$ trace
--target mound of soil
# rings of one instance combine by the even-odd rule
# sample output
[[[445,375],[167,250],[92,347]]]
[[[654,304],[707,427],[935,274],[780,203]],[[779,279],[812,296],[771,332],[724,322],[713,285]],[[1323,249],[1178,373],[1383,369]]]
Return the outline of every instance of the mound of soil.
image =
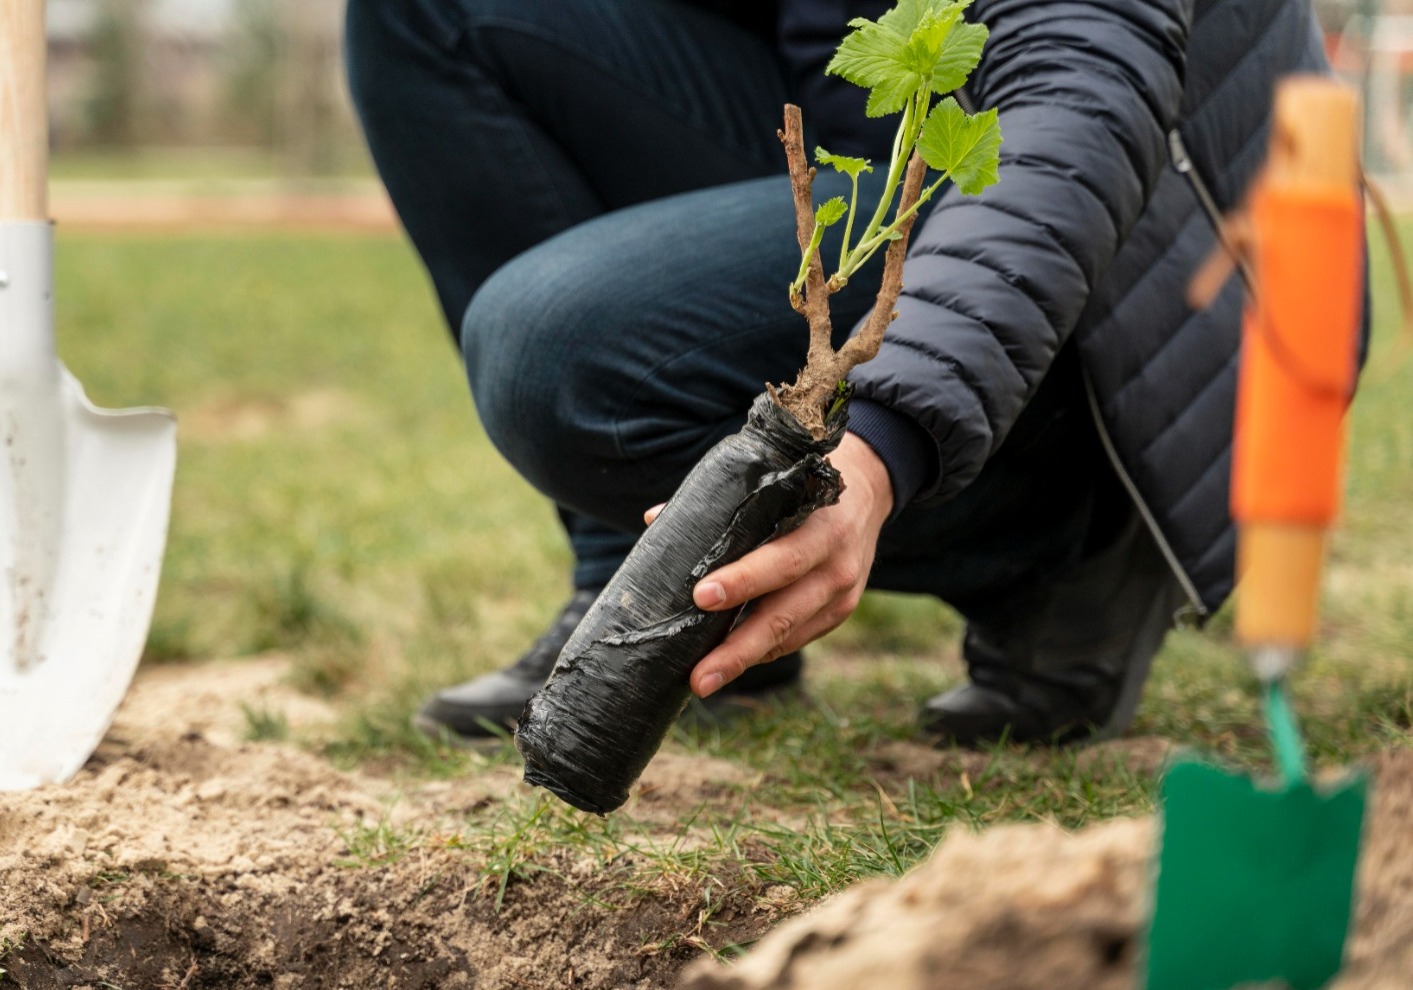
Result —
[[[247,718],[240,707],[281,712],[294,727],[331,718],[322,705],[280,686],[287,665],[274,659],[143,670],[99,752],[72,782],[0,799],[0,983],[31,989],[98,986],[171,990],[270,988],[662,988],[697,954],[703,891],[687,883],[627,887],[632,864],[605,867],[567,849],[534,882],[509,884],[500,903],[472,855],[452,838],[468,813],[493,811],[499,797],[520,786],[518,767],[491,767],[467,780],[431,782],[406,791],[376,777],[336,771],[327,761],[288,744],[246,742]],[[684,773],[681,757],[646,778],[638,817],[670,816],[705,799],[716,775],[743,773],[718,760]],[[770,904],[740,903],[717,909],[715,917],[734,919],[713,936],[741,942],[759,937],[782,913]],[[379,829],[394,837],[410,822],[434,837],[406,854],[380,862]],[[445,823],[448,842],[436,842],[438,823]]]
[[[704,961],[686,971],[679,990],[1070,990],[1128,990],[1135,986],[1138,942],[1146,916],[1154,832],[1152,820],[1117,820],[1073,834],[1041,825],[1003,826],[978,834],[952,834],[926,862],[896,882],[874,881],[857,886],[776,930],[742,960],[728,968]],[[1413,815],[1413,751],[1386,752],[1375,764],[1375,794],[1360,864],[1358,912],[1344,972],[1330,990],[1392,990],[1413,985],[1413,844],[1407,840]]]

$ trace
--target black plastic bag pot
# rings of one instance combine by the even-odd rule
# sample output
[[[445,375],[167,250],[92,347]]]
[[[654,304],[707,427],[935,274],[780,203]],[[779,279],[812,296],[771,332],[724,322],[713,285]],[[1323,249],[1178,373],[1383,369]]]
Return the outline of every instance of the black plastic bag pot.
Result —
[[[766,393],[755,399],[744,428],[713,447],[689,474],[655,522],[647,529],[565,646],[546,685],[527,704],[514,737],[525,762],[525,781],[543,786],[577,808],[601,814],[619,808],[690,698],[689,675],[694,666],[727,636],[740,611],[704,612],[693,605],[692,588],[706,574],[799,525],[814,509],[837,502],[842,486],[838,473],[823,458],[839,444],[847,417],[846,402],[838,403],[828,419],[826,437],[818,441]]]

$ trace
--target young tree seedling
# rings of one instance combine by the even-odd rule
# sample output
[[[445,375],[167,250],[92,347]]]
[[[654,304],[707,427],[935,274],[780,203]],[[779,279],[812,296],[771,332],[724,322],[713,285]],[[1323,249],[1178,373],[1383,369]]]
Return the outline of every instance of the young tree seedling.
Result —
[[[874,169],[868,160],[815,150],[815,161],[851,178],[850,198],[835,197],[814,208],[812,192],[813,169],[806,164],[800,108],[788,104],[780,137],[787,156],[802,258],[798,273],[788,288],[791,304],[809,323],[810,341],[806,364],[794,383],[771,392],[816,438],[825,434],[825,420],[850,369],[876,355],[902,287],[902,268],[910,233],[920,207],[949,180],[961,193],[975,195],[997,180],[1001,134],[995,109],[968,114],[951,94],[961,87],[978,63],[988,34],[984,25],[966,22],[961,15],[972,0],[902,0],[876,22],[861,18],[849,22],[854,31],[844,39],[826,71],[870,90],[866,111],[872,118],[901,112],[883,189],[869,220],[855,237],[859,176]],[[876,302],[862,328],[837,351],[833,348],[829,299],[886,244],[884,270]],[[837,268],[827,277],[819,249],[826,229],[843,220],[845,225]]]
[[[963,192],[977,192],[996,179],[999,138],[995,112],[967,115],[953,98],[933,99],[958,88],[978,61],[987,31],[960,18],[970,0],[903,0],[876,23],[856,19],[828,70],[871,89],[867,111],[875,116],[902,113],[879,202],[861,223],[857,180],[873,167],[865,160],[817,152],[816,159],[850,177],[854,195],[813,206],[798,107],[787,107],[784,132],[802,261],[789,290],[792,305],[808,318],[811,333],[808,363],[795,384],[757,397],[742,428],[714,445],[695,465],[568,639],[547,683],[528,703],[515,732],[528,783],[547,787],[575,807],[602,814],[618,808],[690,699],[690,672],[733,628],[741,608],[705,612],[694,604],[693,588],[703,576],[800,525],[812,512],[838,501],[843,481],[826,459],[843,438],[849,389],[843,378],[851,367],[875,354],[900,292],[907,239],[920,205],[950,179]],[[882,288],[863,330],[836,352],[830,346],[829,298],[881,249],[885,251]],[[826,228],[842,222],[845,235],[836,271],[826,279],[820,248]]]

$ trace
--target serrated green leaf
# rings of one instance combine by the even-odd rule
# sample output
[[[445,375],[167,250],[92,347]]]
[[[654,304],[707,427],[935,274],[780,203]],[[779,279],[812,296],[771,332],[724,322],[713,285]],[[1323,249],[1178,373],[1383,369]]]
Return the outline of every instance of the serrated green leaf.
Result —
[[[949,36],[960,15],[960,8],[955,6],[940,12],[928,12],[913,30],[904,49],[903,58],[905,65],[920,76],[933,75],[938,60],[945,47]]]
[[[855,178],[861,174],[873,171],[873,167],[868,159],[831,154],[821,147],[816,147],[815,152],[816,164],[832,166],[839,173]]]
[[[948,38],[970,0],[900,0],[897,6],[883,15],[876,23],[858,17],[849,23],[855,30],[844,39],[825,71],[871,90],[865,112],[873,118],[901,111],[913,94],[931,83],[940,61],[948,50]],[[957,65],[965,64],[959,57]]]
[[[866,113],[873,118],[900,110],[921,82],[921,77],[907,67],[904,60],[907,41],[880,24],[865,21],[845,38],[826,69],[826,74],[835,74],[871,91]]]
[[[819,206],[816,211],[815,222],[820,227],[827,227],[836,223],[847,214],[847,203],[843,197],[834,197]]]
[[[944,96],[960,88],[979,63],[989,32],[985,25],[968,23],[963,21],[956,24],[948,35],[936,60],[931,83],[933,91]]]
[[[953,182],[963,194],[975,195],[998,179],[999,148],[1002,139],[995,108],[968,116],[955,99],[950,97],[939,102],[925,122],[916,147],[930,168],[950,173]]]
[[[928,17],[957,16],[973,0],[900,0],[894,7],[879,17],[878,24],[904,40],[911,38],[916,30]]]
[[[883,80],[872,88],[865,109],[866,117],[881,117],[896,113],[902,110],[923,82],[922,77],[914,73],[907,73],[896,78]]]

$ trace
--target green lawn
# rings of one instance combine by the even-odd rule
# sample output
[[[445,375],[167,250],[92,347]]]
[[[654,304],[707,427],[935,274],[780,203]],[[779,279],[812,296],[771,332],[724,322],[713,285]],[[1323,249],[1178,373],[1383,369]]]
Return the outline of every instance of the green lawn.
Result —
[[[424,743],[406,729],[407,717],[428,689],[508,662],[538,631],[567,593],[568,556],[550,509],[498,457],[479,428],[453,351],[415,258],[399,239],[363,237],[194,237],[76,236],[60,231],[57,291],[61,353],[96,401],[109,406],[161,403],[176,410],[183,430],[170,544],[146,662],[235,657],[273,649],[292,655],[299,686],[334,698],[347,717],[335,735],[302,741],[340,760],[395,774],[458,774],[514,758],[508,750],[470,756]],[[867,872],[897,872],[916,861],[950,824],[1045,819],[1070,824],[1150,810],[1155,783],[1151,759],[1130,767],[1077,754],[1004,750],[952,763],[953,772],[910,773],[879,756],[910,735],[915,703],[957,678],[958,619],[939,603],[873,595],[849,624],[812,652],[809,703],[791,704],[728,731],[680,733],[670,746],[728,759],[760,771],[759,783],[682,825],[709,839],[646,858],[647,868],[742,874],[817,896]],[[1387,263],[1377,262],[1381,342],[1353,416],[1347,510],[1329,569],[1325,637],[1295,686],[1318,762],[1334,766],[1376,749],[1413,744],[1413,511],[1413,362],[1393,367]],[[1253,685],[1223,613],[1206,630],[1175,633],[1160,659],[1134,731],[1266,765]],[[592,819],[529,791],[466,825],[465,846],[505,878],[527,875],[537,856],[568,840],[611,856],[637,842],[631,818]],[[280,735],[279,713],[254,712],[252,735]]]

